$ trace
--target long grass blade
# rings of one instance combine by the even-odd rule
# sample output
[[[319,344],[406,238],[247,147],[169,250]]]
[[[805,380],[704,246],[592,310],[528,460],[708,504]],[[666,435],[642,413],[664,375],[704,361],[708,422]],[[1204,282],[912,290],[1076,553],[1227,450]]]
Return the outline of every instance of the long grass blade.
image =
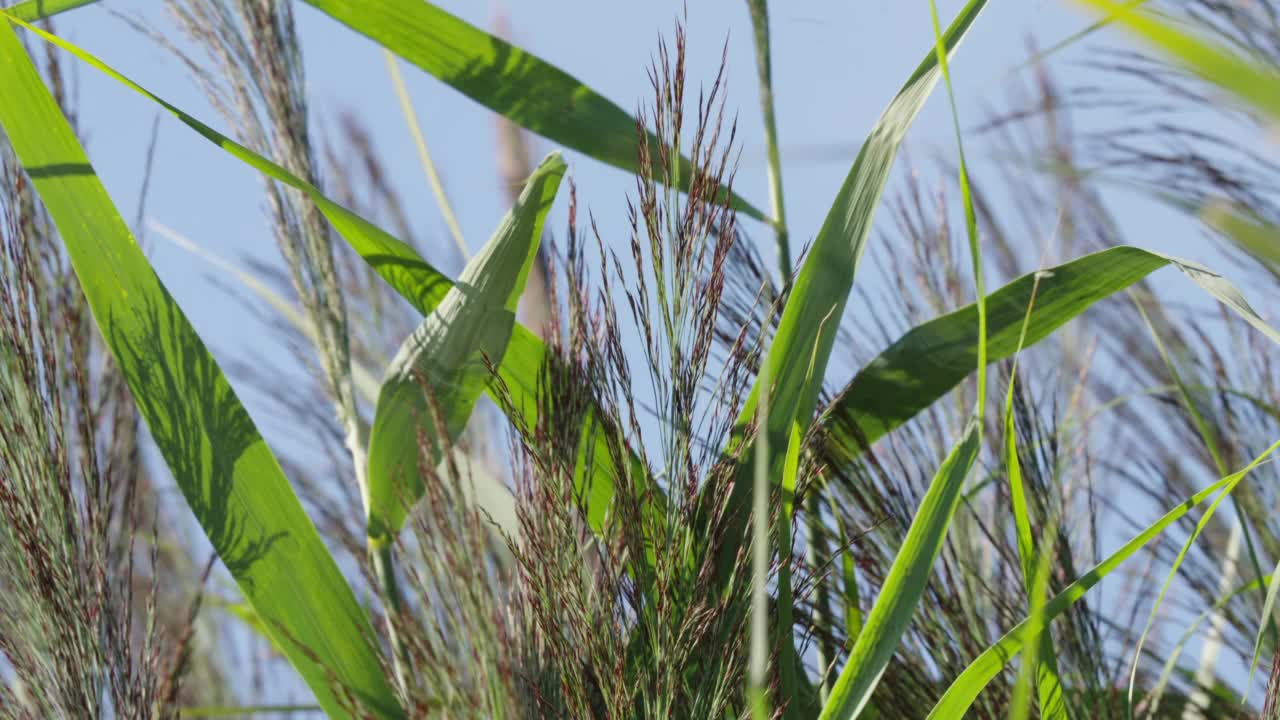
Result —
[[[273,162],[257,154],[127,78],[91,54],[75,45],[31,25],[15,21],[47,41],[61,48],[163,108],[197,133],[232,156],[268,176],[306,194],[356,252],[398,293],[425,317],[435,309],[453,285],[449,279],[417,254],[412,248],[356,214],[327,198],[320,190]],[[612,429],[594,412],[584,425],[579,451],[579,459],[591,458],[591,466],[580,460],[575,481],[586,500],[588,523],[595,532],[601,532],[613,500],[615,481],[622,470],[616,466],[609,447]],[[509,397],[523,416],[516,427],[536,427],[538,385],[546,348],[536,334],[517,323],[513,329],[507,351],[498,370]],[[628,460],[635,478],[648,477],[632,453]],[[655,502],[663,502],[660,488],[654,488],[645,496]]]
[[[281,468],[209,352],[148,263],[93,170],[75,136],[8,22],[0,22],[0,124],[59,230],[96,321],[162,454],[197,520],[268,631],[332,717],[349,716],[340,695],[348,695],[377,717],[404,718],[383,673],[368,620],[288,483]]]
[[[965,480],[980,450],[980,430],[977,422],[971,420],[960,443],[953,449],[932,480],[890,569],[876,602],[866,617],[862,630],[820,716],[821,720],[846,720],[856,717],[864,708],[898,646],[931,573],[933,564],[941,550],[950,521],[959,503]]]
[[[769,23],[768,0],[746,0],[753,28],[757,72],[766,147],[768,181],[770,192],[770,206],[774,224],[778,265],[783,284],[789,283],[792,272],[792,260],[786,218],[782,177],[782,169],[773,92],[772,63]]]
[[[425,0],[305,0],[309,4],[403,58],[463,94],[522,127],[597,160],[631,172],[637,172],[637,122],[626,111],[559,68],[467,22]],[[767,221],[766,215],[734,193],[731,201],[736,210],[758,220]],[[685,189],[692,175],[688,159],[682,159],[678,175]],[[651,134],[650,145],[661,145]]]
[[[1213,516],[1221,502],[1227,498],[1244,477],[1238,474],[1234,481],[1223,487],[1199,521],[1191,534],[1186,540],[1171,566],[1152,607],[1147,620],[1137,642],[1130,670],[1127,692],[1126,717],[1132,718],[1133,703],[1139,663],[1144,645],[1168,590],[1186,555]]]
[[[927,720],[950,720],[964,716],[978,695],[1024,647],[1024,640],[1042,631],[1047,624],[1069,608],[1094,586],[1152,540],[1203,502],[1247,475],[1280,447],[1279,440],[1241,470],[1219,480],[1172,509],[1051,599],[1044,607],[1043,614],[1039,619],[1029,618],[1008,631],[995,643],[982,653],[955,679],[929,714]]]
[[[551,154],[531,175],[517,201],[485,247],[468,263],[457,283],[443,300],[401,346],[387,370],[379,394],[369,445],[369,537],[374,543],[391,542],[405,520],[407,507],[424,494],[423,476],[439,462],[439,450],[451,443],[433,442],[436,458],[421,458],[419,439],[444,431],[452,441],[461,434],[490,379],[486,361],[498,366],[505,355],[515,321],[516,307],[540,243],[544,221],[567,167],[558,152]],[[428,404],[428,392],[445,426],[436,428]]]
[[[979,432],[984,417],[986,400],[987,332],[987,322],[985,282],[979,236],[958,110],[948,64],[949,50],[942,33],[935,0],[930,0],[931,17],[935,38],[937,63],[944,81],[950,106],[957,149],[959,183],[964,211],[966,236],[970,249],[972,270],[976,287],[976,299],[975,303],[978,336],[976,366],[976,402],[974,412],[979,424]]]
[[[1049,587],[1052,553],[1046,551],[1038,554],[1031,574],[1026,582],[1030,602],[1028,618],[1030,627],[1041,627],[1038,637],[1029,632],[1023,642],[1023,647],[1034,642],[1038,649],[1039,657],[1025,656],[1016,681],[1011,705],[1010,720],[1029,720],[1031,713],[1031,686],[1036,685],[1042,718],[1064,718],[1068,717],[1051,641],[1046,642],[1050,637],[1049,629],[1044,624],[1043,616]],[[1056,518],[1041,535],[1041,544],[1052,543],[1057,531]]]
[[[1038,554],[1032,538],[1031,525],[1018,450],[1014,410],[1014,401],[1017,378],[1018,354],[1023,346],[1035,301],[1037,288],[1033,285],[1031,299],[1026,312],[1011,372],[1004,408],[1004,462],[1009,481],[1009,487],[1019,558],[1028,599],[1030,616],[1043,611],[1047,586],[1047,570],[1051,556],[1052,534],[1042,534],[1042,546],[1048,546]],[[1069,718],[1056,663],[1057,656],[1051,635],[1047,630],[1039,634],[1036,655],[1025,658],[1020,674],[1020,685],[1024,677],[1029,684],[1034,677],[1042,718]],[[1046,573],[1045,586],[1040,586],[1041,573]],[[1011,717],[1028,717],[1014,712]]]
[[[1260,616],[1259,628],[1256,636],[1248,680],[1245,691],[1246,695],[1242,698],[1242,702],[1247,698],[1247,694],[1252,685],[1259,661],[1265,632],[1273,620],[1273,613],[1277,596],[1280,592],[1280,568],[1279,562],[1266,585],[1265,599]]]
[[[834,463],[848,462],[888,432],[902,425],[951,391],[972,372],[977,356],[976,305],[969,305],[911,329],[862,369],[837,397],[823,419]],[[1134,247],[1122,246],[1092,253],[1058,266],[1022,276],[987,297],[988,332],[987,347],[989,363],[1008,358],[1017,350],[1024,315],[1034,288],[1039,288],[1024,342],[1029,348],[1099,301],[1124,289],[1162,267],[1173,265],[1271,339],[1280,343],[1280,335],[1265,322],[1229,281],[1207,268],[1191,262]]]

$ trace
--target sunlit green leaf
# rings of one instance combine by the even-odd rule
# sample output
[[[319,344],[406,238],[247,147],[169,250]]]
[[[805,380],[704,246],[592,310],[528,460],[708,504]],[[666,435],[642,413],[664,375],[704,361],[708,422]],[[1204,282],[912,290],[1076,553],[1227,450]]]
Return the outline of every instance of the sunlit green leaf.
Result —
[[[876,602],[867,615],[861,632],[821,714],[821,720],[847,720],[858,716],[865,706],[905,633],[927,583],[961,496],[965,480],[980,450],[980,432],[976,422],[970,422],[962,439],[946,459],[931,482],[886,577]]]
[[[440,461],[440,450],[458,438],[491,377],[485,361],[501,365],[515,322],[516,307],[538,249],[543,225],[567,166],[558,154],[550,155],[529,178],[519,198],[487,245],[473,258],[443,300],[401,346],[387,370],[380,392],[369,444],[369,538],[390,541],[404,521],[407,506],[423,495],[423,476]],[[420,437],[435,451],[433,458],[421,458]],[[444,427],[437,428],[433,410],[439,414]],[[447,433],[447,440],[431,438],[440,431]]]
[[[615,103],[598,94],[571,75],[532,54],[474,26],[425,0],[304,0],[311,5],[376,42],[470,98],[527,129],[595,159],[631,172],[637,171],[638,132],[635,119]],[[765,220],[764,214],[736,195],[732,196],[734,208],[756,219]],[[682,158],[679,178],[686,189],[692,174],[688,160]],[[651,145],[660,145],[651,134]]]
[[[271,452],[208,350],[148,263],[93,170],[74,133],[7,22],[0,22],[0,124],[60,233],[97,324],[161,453],[201,527],[267,630],[332,717],[348,717],[334,686],[364,705],[364,711],[386,718],[404,717],[383,674],[371,626]]]
[[[822,420],[832,442],[829,448],[835,462],[849,462],[873,443],[943,397],[972,373],[977,356],[976,306],[970,305],[913,328],[864,367],[838,395]],[[1102,299],[1119,292],[1158,269],[1172,264],[1271,339],[1280,343],[1280,335],[1263,321],[1233,285],[1215,272],[1194,263],[1134,247],[1122,246],[1093,253],[1064,264],[1022,276],[987,297],[989,363],[1008,358],[1017,350],[1023,320],[1039,275],[1038,288],[1024,343],[1030,347]]]

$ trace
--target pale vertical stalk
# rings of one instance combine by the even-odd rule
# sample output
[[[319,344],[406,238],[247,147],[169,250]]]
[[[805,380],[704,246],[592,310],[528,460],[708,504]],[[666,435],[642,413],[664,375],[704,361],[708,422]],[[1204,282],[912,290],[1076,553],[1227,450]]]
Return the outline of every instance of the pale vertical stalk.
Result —
[[[772,222],[776,235],[778,261],[784,289],[789,284],[792,273],[792,262],[785,213],[778,137],[772,87],[771,57],[768,22],[767,0],[747,0],[753,24],[762,113],[765,133]]]
[[[767,581],[770,557],[768,508],[769,490],[769,446],[767,429],[770,393],[768,363],[761,366],[760,381],[761,390],[757,407],[757,433],[755,449],[752,517],[754,525],[752,539],[752,598],[750,622],[750,650],[748,672],[748,698],[753,720],[766,720],[772,715],[766,690],[769,652],[768,627],[768,600]]]
[[[407,126],[414,141],[417,152],[429,184],[440,208],[443,217],[458,250],[464,262],[470,259],[470,253],[459,224],[446,195],[436,167],[432,159],[423,133],[401,74],[396,56],[391,51],[383,49],[389,73]]]
[[[393,545],[389,542],[371,550],[370,555],[381,593],[387,605],[387,631],[392,647],[392,662],[396,683],[402,694],[407,697],[409,690],[407,673],[408,659],[407,647],[400,635],[394,618],[400,614],[403,606],[394,568]]]
[[[1205,711],[1209,706],[1211,698],[1203,688],[1213,686],[1216,676],[1217,660],[1223,646],[1223,631],[1228,619],[1220,608],[1213,611],[1201,652],[1200,661],[1194,676],[1194,686],[1182,715],[1182,720],[1208,720]],[[1239,556],[1242,548],[1244,518],[1239,518],[1232,526],[1225,551],[1225,557],[1218,587],[1218,597],[1224,597],[1233,591],[1237,581]]]
[[[786,218],[778,134],[772,86],[772,67],[767,0],[746,0],[753,25],[759,88],[767,154],[767,171],[770,196],[772,223],[776,236],[777,261],[784,295],[791,280],[793,269]],[[806,561],[813,569],[825,563],[826,550],[820,512],[820,498],[816,490],[807,495],[805,502],[808,543],[806,550]],[[818,583],[814,620],[820,629],[819,635],[823,638],[817,649],[817,667],[826,669],[836,654],[830,640],[830,598],[825,583]],[[830,688],[828,675],[824,669],[820,688],[821,700],[825,701]]]

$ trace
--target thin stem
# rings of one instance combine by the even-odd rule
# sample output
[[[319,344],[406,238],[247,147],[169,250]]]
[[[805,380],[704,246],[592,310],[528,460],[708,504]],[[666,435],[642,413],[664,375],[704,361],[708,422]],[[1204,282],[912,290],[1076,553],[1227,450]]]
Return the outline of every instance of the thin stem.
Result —
[[[387,628],[393,651],[392,655],[393,669],[397,684],[402,694],[407,697],[408,693],[408,680],[407,676],[408,656],[407,648],[397,629],[395,618],[401,613],[403,605],[394,570],[393,545],[388,542],[372,549],[371,558],[388,615]]]
[[[784,290],[789,284],[793,269],[785,214],[780,155],[771,79],[771,58],[769,34],[767,0],[747,0],[753,24],[761,103],[765,134],[772,220],[776,236],[778,263]]]
[[[454,242],[464,262],[470,259],[470,253],[456,216],[448,200],[435,165],[432,159],[421,128],[399,69],[397,57],[390,51],[384,49],[384,55],[393,85],[408,128],[413,139],[423,168]]]
[[[768,367],[766,363],[761,370],[762,383],[757,408],[758,428],[754,458],[752,519],[754,524],[752,538],[752,597],[750,617],[750,650],[748,672],[748,699],[753,720],[765,720],[772,715],[767,691],[768,655],[768,599],[767,582],[770,556],[768,499],[770,482],[769,473],[769,447],[767,426],[770,389],[768,378]]]

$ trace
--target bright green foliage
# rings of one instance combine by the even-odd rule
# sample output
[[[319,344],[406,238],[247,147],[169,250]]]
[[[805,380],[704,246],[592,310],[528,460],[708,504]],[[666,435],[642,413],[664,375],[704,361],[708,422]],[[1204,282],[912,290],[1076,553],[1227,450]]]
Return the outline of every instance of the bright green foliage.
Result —
[[[870,232],[872,221],[903,138],[941,76],[932,50],[882,115],[860,151],[824,222],[790,291],[776,335],[766,357],[774,387],[767,428],[775,458],[770,462],[780,470],[793,420],[806,424],[814,411],[839,324],[852,289],[856,268]],[[953,51],[986,4],[984,0],[971,0],[946,34],[946,46]],[[741,415],[744,424],[752,419],[759,387],[755,387]]]
[[[525,128],[600,161],[634,173],[637,169],[637,121],[617,105],[555,66],[472,25],[425,0],[305,0],[311,5],[378,43],[472,99]],[[766,220],[764,214],[735,194],[732,201],[735,209],[759,220]],[[686,188],[692,174],[688,159],[682,159],[679,174]],[[659,141],[650,134],[650,144],[657,146]]]
[[[157,446],[210,541],[271,635],[332,717],[348,717],[335,686],[378,717],[403,717],[382,671],[369,622],[293,492],[278,463],[202,341],[155,274],[95,174],[73,132],[8,23],[0,23],[0,123],[61,234],[95,320],[122,373]]]
[[[388,368],[379,395],[369,446],[369,537],[388,542],[403,524],[408,506],[423,494],[423,476],[430,469],[421,467],[420,435],[433,448],[432,468],[438,463],[440,451],[448,442],[431,439],[439,430],[447,433],[449,441],[456,439],[465,427],[478,398],[490,382],[486,361],[499,365],[503,359],[515,322],[515,309],[537,252],[544,222],[567,166],[558,153],[548,156],[528,180],[518,200],[487,245],[469,262],[455,286],[399,349]],[[444,427],[437,429],[433,413],[438,412]]]
[[[918,508],[875,602],[823,709],[821,718],[847,720],[857,717],[867,705],[876,686],[896,651],[923,594],[961,498],[965,482],[982,446],[983,416],[985,402],[986,318],[981,252],[957,114],[948,66],[948,56],[958,41],[954,24],[944,39],[935,5],[930,3],[935,39],[934,63],[947,86],[960,156],[959,175],[966,220],[966,230],[977,291],[976,315],[978,334],[976,365],[978,378],[975,406],[962,438],[954,447],[934,477]],[[973,5],[975,15],[982,7]]]
[[[1031,521],[1018,451],[1014,404],[1018,373],[1017,353],[1024,347],[1028,324],[1035,304],[1037,287],[1033,284],[1031,297],[1024,317],[1005,401],[1003,420],[1004,442],[1004,463],[1009,482],[1010,503],[1014,521],[1019,562],[1028,599],[1028,606],[1032,617],[1042,613],[1047,589],[1047,573],[1053,556],[1050,548],[1037,552],[1031,529]],[[1038,634],[1036,655],[1026,657],[1020,672],[1012,716],[1020,719],[1029,717],[1028,689],[1034,680],[1042,718],[1062,719],[1069,717],[1057,668],[1057,657],[1051,634],[1047,630]],[[1046,532],[1041,535],[1043,546],[1053,543],[1053,532]],[[1042,275],[1036,274],[1037,281]]]
[[[911,329],[859,372],[836,399],[824,420],[833,443],[831,451],[845,462],[862,453],[865,447],[939,400],[970,374],[977,356],[976,306],[970,305]],[[1025,346],[1033,345],[1099,301],[1135,283],[1156,270],[1172,264],[1274,341],[1277,337],[1228,281],[1203,266],[1138,248],[1123,246],[1097,252],[1055,267],[1022,276],[987,297],[988,331],[987,343],[989,363],[1011,357],[1018,349],[1023,321],[1039,276],[1034,305],[1027,326]]]
[[[63,236],[96,320],[190,506],[250,603],[236,609],[287,655],[329,714],[345,718],[344,691],[378,717],[403,717],[384,675],[371,627],[267,447],[205,347],[144,259],[7,22],[0,25],[0,121]],[[977,370],[977,401],[962,436],[936,472],[864,621],[852,551],[841,551],[846,627],[852,648],[820,718],[854,718],[864,711],[911,625],[981,449],[987,365],[1039,341],[1101,300],[1172,264],[1269,338],[1280,339],[1233,286],[1205,267],[1134,247],[1115,247],[1019,278],[986,296],[977,223],[962,142],[959,149],[960,183],[978,302],[913,328],[856,375],[823,418],[831,464],[852,464],[871,444],[940,400]],[[211,142],[267,176],[306,194],[356,252],[425,318],[396,354],[381,385],[369,445],[367,498],[370,540],[386,553],[441,449],[462,432],[482,391],[493,392],[487,367],[496,367],[517,427],[535,427],[546,346],[513,316],[566,165],[555,153],[538,168],[493,238],[454,284],[400,241],[324,196],[318,189],[138,86],[81,49],[27,26],[162,107]],[[746,708],[763,717],[785,702],[787,718],[813,715],[810,689],[792,643],[793,591],[788,563],[801,451],[865,246],[898,149],[937,82],[945,79],[961,141],[947,60],[988,3],[970,0],[944,34],[933,14],[936,43],[882,115],[858,155],[785,298],[781,321],[735,429],[731,453],[757,419],[762,433],[743,456],[729,502],[735,527],[715,545],[720,570],[732,569],[746,531],[745,497],[754,488],[755,592]],[[571,75],[423,0],[305,0],[311,5],[509,120],[601,162],[635,172],[642,130],[630,115]],[[952,685],[929,717],[958,719],[1015,654],[1034,645],[1015,690],[1017,717],[1029,714],[1032,681],[1037,686],[1041,718],[1068,717],[1048,624],[1126,559],[1215,492],[1218,498],[1196,528],[1197,535],[1219,503],[1278,446],[1174,509],[1055,597],[1046,602],[1050,553],[1034,544],[1015,436],[1012,382],[1004,405],[1004,458],[1029,616],[979,657]],[[1082,35],[1112,22],[1123,25],[1274,120],[1280,117],[1280,83],[1274,70],[1194,38],[1158,17],[1106,0],[1081,0],[1110,14]],[[650,475],[640,459],[620,469],[610,449],[617,430],[590,414],[581,430],[576,482],[587,502],[587,525],[603,536],[619,472]],[[774,217],[785,275],[789,265],[772,97],[766,2],[749,0],[757,37]],[[1201,217],[1276,271],[1274,229],[1246,212],[1210,207]],[[27,0],[8,9],[18,21],[33,21],[95,0]],[[774,537],[782,563],[771,601],[767,580]],[[768,501],[775,486],[782,500],[778,524],[768,533]],[[768,657],[777,657],[777,699],[766,696]],[[682,156],[671,174],[686,188],[695,174]],[[768,222],[763,213],[733,194],[738,211]],[[1264,628],[1280,586],[1268,586]]]

